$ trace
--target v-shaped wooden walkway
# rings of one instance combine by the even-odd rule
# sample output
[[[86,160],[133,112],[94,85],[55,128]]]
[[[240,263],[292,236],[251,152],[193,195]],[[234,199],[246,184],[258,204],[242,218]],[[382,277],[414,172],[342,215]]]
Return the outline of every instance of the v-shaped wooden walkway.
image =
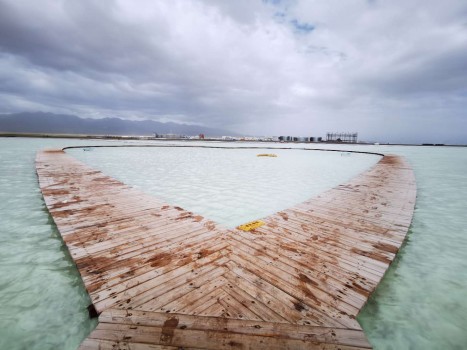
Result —
[[[96,311],[100,314],[98,326],[81,345],[81,349],[363,349],[372,348],[355,318],[383,276],[403,241],[410,225],[415,204],[416,188],[413,172],[403,158],[385,155],[374,167],[350,181],[306,202],[262,219],[267,224],[250,232],[225,229],[206,218],[178,207],[161,202],[78,161],[61,150],[50,150],[37,153],[36,165],[40,186],[47,206],[78,268]]]

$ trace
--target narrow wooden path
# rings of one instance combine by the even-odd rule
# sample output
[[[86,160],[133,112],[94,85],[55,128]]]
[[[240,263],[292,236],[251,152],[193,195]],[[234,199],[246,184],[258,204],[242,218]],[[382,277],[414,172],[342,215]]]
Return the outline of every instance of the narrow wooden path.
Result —
[[[36,165],[40,186],[47,206],[78,268],[99,318],[99,325],[81,345],[81,349],[364,349],[372,348],[355,318],[375,289],[404,240],[412,219],[416,194],[416,186],[413,172],[404,159],[396,156],[385,156],[371,169],[350,181],[306,202],[262,219],[266,224],[249,232],[224,229],[209,219],[175,206],[164,203],[83,164],[61,150],[50,150],[37,153]]]

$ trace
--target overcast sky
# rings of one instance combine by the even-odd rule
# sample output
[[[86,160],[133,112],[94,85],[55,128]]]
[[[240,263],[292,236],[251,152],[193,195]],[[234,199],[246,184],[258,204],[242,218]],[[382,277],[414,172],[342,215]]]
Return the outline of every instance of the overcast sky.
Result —
[[[323,136],[328,131],[358,131],[361,140],[388,142],[420,142],[467,143],[467,1],[463,0],[320,0],[263,1],[247,0],[146,0],[0,0],[0,113],[39,111],[72,114],[91,118],[112,117],[193,123],[222,128],[250,135],[292,135]]]

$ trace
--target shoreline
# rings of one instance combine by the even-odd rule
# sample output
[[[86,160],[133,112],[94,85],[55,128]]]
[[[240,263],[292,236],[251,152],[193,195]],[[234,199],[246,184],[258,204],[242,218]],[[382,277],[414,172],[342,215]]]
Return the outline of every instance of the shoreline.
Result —
[[[46,138],[69,139],[107,140],[117,140],[162,141],[176,141],[197,142],[201,141],[214,142],[226,142],[230,143],[241,142],[254,142],[280,144],[323,144],[346,145],[375,146],[412,146],[435,147],[467,147],[467,144],[447,144],[425,143],[416,143],[412,144],[400,143],[384,143],[360,142],[356,143],[338,142],[329,142],[325,141],[319,142],[304,142],[270,141],[264,141],[258,140],[254,141],[250,140],[223,140],[219,138],[192,139],[178,138],[156,138],[152,136],[118,135],[100,135],[78,134],[33,133],[32,133],[0,132],[0,138]]]

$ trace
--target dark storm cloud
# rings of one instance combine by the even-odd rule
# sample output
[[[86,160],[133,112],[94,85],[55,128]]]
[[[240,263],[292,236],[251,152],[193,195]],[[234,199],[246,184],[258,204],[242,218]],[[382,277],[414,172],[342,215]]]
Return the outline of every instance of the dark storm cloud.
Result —
[[[81,71],[99,73],[118,73],[123,69],[127,69],[136,76],[141,72],[136,66],[148,67],[152,59],[158,59],[158,53],[157,46],[148,51],[144,38],[148,35],[140,28],[120,22],[111,15],[113,7],[112,2],[106,1],[92,2],[86,1],[80,2],[42,2],[45,6],[49,5],[55,8],[49,13],[46,9],[37,8],[32,10],[27,7],[2,3],[0,14],[0,44],[5,51],[26,58],[33,64],[64,71]]]

